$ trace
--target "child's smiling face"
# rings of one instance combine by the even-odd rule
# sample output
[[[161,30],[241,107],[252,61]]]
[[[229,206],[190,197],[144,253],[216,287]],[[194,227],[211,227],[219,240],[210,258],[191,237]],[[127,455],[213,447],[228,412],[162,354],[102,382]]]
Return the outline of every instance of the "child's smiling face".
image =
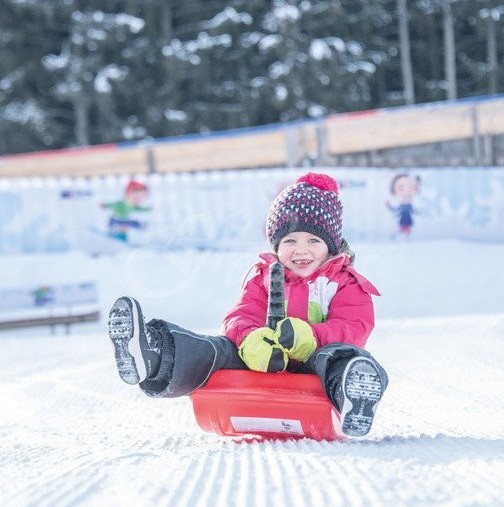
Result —
[[[277,252],[278,257],[281,263],[287,268],[296,274],[303,277],[309,276],[325,262],[329,257],[329,252],[326,243],[319,237],[310,233],[304,232],[294,232],[287,235],[280,241]]]

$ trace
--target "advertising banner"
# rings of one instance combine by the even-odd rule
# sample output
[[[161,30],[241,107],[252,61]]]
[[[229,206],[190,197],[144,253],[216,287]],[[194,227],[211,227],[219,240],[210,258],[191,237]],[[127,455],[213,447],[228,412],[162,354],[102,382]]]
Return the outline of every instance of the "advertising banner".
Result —
[[[163,250],[187,248],[206,249],[244,249],[265,241],[264,228],[267,211],[273,199],[282,189],[308,170],[330,174],[338,181],[344,209],[343,218],[344,236],[350,241],[374,241],[436,239],[442,238],[493,241],[504,241],[504,168],[374,169],[366,168],[271,169],[174,174],[155,174],[136,178],[127,176],[99,178],[25,178],[0,180],[0,253],[82,251],[95,255],[113,253],[125,249],[142,247]]]

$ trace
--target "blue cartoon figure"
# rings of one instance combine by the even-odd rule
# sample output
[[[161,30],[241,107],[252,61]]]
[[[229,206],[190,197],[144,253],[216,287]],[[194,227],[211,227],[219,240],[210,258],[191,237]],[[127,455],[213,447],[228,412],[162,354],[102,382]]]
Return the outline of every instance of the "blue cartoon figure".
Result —
[[[140,229],[145,227],[145,223],[135,219],[132,215],[138,212],[149,212],[151,208],[143,205],[148,196],[149,192],[148,188],[145,184],[132,179],[125,188],[123,200],[101,204],[102,208],[111,210],[112,212],[108,224],[108,235],[118,240],[128,242],[128,231],[131,229]]]
[[[414,198],[418,194],[420,186],[420,179],[418,176],[414,177],[405,173],[401,173],[393,178],[390,189],[397,203],[395,206],[388,201],[386,203],[387,208],[393,212],[398,217],[398,234],[404,237],[409,237],[414,223],[413,219],[413,215],[416,211],[413,205]]]

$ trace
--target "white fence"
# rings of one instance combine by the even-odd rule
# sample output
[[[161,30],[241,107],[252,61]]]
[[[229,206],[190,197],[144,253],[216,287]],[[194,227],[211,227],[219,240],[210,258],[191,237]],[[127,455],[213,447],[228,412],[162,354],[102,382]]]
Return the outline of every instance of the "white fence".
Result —
[[[138,194],[136,204],[129,203],[125,191],[132,178],[124,176],[84,178],[18,178],[0,179],[0,253],[47,252],[82,250],[92,254],[109,253],[139,246],[158,249],[194,248],[211,249],[241,249],[264,242],[264,223],[268,207],[277,193],[306,170],[300,169],[264,169],[256,171],[238,171],[142,175],[135,180],[146,185],[148,192]],[[403,221],[412,218],[409,236],[413,239],[454,238],[493,241],[504,241],[504,168],[384,169],[329,168],[315,170],[329,173],[339,181],[344,208],[344,235],[350,241],[381,241],[407,234]],[[399,175],[405,176],[395,186],[395,196],[391,192],[392,181]],[[399,228],[401,215],[403,220],[402,233]]]

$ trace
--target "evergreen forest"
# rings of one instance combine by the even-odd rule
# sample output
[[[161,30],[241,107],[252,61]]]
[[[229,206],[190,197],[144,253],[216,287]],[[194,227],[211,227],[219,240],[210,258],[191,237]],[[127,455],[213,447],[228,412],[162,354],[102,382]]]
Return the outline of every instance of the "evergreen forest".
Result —
[[[504,93],[504,1],[486,0],[61,0],[0,0],[0,155],[200,133],[321,117],[338,113]]]

